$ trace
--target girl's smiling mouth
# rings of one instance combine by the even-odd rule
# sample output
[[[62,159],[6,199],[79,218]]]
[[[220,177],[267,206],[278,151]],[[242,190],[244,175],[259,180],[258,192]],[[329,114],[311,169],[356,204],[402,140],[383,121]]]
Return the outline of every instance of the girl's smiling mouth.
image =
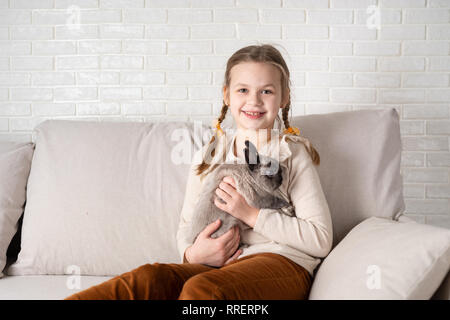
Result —
[[[252,112],[242,111],[245,115],[247,117],[251,119],[257,119],[262,117],[265,113],[266,112]]]

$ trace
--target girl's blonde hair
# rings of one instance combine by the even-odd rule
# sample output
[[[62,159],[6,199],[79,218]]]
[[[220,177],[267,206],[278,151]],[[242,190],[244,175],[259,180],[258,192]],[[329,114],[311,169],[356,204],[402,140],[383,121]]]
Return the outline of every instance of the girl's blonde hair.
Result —
[[[224,83],[223,87],[229,88],[231,80],[231,71],[232,67],[240,63],[247,62],[256,62],[269,63],[276,67],[280,70],[281,75],[282,97],[282,101],[286,101],[288,97],[288,101],[286,105],[282,110],[282,119],[285,127],[284,134],[291,134],[300,135],[299,128],[291,127],[288,118],[290,107],[290,74],[286,63],[278,49],[269,44],[263,44],[261,45],[252,45],[242,48],[237,51],[228,59],[224,79]],[[224,134],[220,126],[220,125],[225,118],[229,107],[223,99],[223,103],[220,114],[216,122],[216,131],[209,142],[209,146],[213,143],[218,135]],[[316,166],[320,164],[320,158],[316,149],[311,145],[309,152],[313,162]],[[210,164],[203,159],[202,163],[197,166],[197,175],[200,175],[210,167]],[[215,149],[209,150],[209,148],[207,153],[214,157]]]

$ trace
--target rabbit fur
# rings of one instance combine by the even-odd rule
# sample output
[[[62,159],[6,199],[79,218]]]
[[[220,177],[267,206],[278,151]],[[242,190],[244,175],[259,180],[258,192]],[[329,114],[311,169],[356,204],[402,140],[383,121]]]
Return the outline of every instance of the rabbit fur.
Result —
[[[240,231],[250,228],[245,223],[226,212],[218,208],[214,203],[216,197],[220,202],[224,203],[215,193],[216,189],[225,176],[231,176],[235,182],[237,190],[245,199],[250,206],[257,208],[284,209],[278,211],[290,216],[294,215],[293,206],[289,203],[282,199],[273,195],[274,191],[282,184],[282,168],[275,159],[259,154],[254,145],[246,139],[244,151],[245,159],[246,164],[221,164],[205,178],[203,189],[194,210],[194,214],[192,224],[190,231],[189,240],[192,244],[200,232],[209,224],[219,219],[222,221],[220,228],[211,234],[211,238],[216,238],[220,236],[236,225],[239,226]]]

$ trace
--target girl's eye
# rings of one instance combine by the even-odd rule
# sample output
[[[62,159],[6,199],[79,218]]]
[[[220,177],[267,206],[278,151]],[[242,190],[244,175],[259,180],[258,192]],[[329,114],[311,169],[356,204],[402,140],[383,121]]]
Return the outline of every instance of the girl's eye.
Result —
[[[263,93],[265,91],[269,93],[273,93],[272,92],[271,90],[263,90]],[[239,92],[243,92],[240,90],[248,90],[244,88],[242,88],[237,91]]]

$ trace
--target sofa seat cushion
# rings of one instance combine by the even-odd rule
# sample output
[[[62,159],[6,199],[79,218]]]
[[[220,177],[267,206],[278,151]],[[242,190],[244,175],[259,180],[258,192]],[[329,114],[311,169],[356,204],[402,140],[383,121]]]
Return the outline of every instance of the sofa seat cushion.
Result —
[[[101,283],[110,279],[112,277],[104,276],[79,276],[79,278],[74,278],[74,275],[40,275],[36,276],[6,276],[0,279],[0,300],[61,300],[73,294],[86,289],[90,287]]]

